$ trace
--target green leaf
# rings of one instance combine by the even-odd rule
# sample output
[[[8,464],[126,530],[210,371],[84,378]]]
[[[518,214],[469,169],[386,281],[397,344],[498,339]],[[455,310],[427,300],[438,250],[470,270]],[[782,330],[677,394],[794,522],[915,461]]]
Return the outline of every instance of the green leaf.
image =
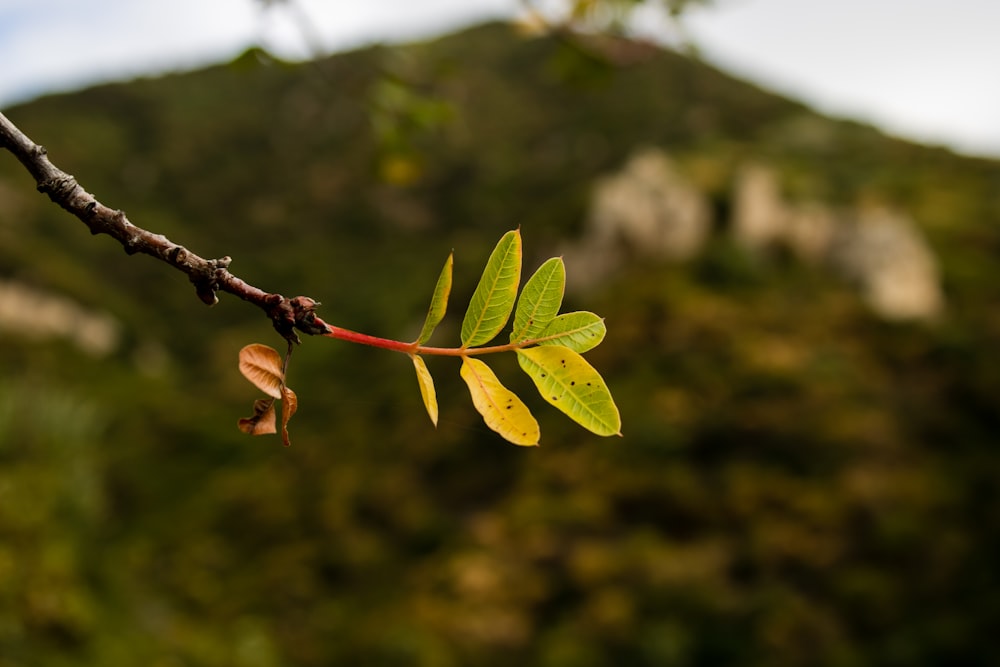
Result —
[[[540,340],[539,345],[553,346],[553,345],[566,347],[578,353],[583,353],[599,345],[604,339],[606,332],[606,327],[602,318],[591,312],[583,311],[561,314],[551,322],[539,336]]]
[[[484,362],[468,357],[462,357],[461,376],[469,387],[474,406],[483,417],[487,426],[512,443],[524,446],[533,446],[538,444],[540,433],[538,424],[524,403],[514,394],[500,383],[490,368]]]
[[[414,364],[422,398],[429,416],[436,428],[438,421],[438,406],[436,397],[436,393],[432,377],[429,372],[423,359],[419,355],[411,354],[411,358]]]
[[[529,279],[521,291],[514,317],[514,323],[509,342],[514,343],[537,338],[556,316],[561,306],[565,285],[565,268],[562,258],[556,257],[545,261]]]
[[[601,436],[620,435],[620,414],[605,383],[597,371],[577,353],[563,346],[541,346],[516,350],[520,367],[531,377],[543,398],[588,430]]]
[[[453,262],[453,252],[448,258],[440,274],[434,290],[424,325],[416,342],[421,345],[427,342],[445,314],[452,284]]]
[[[479,283],[472,297],[463,321],[461,332],[462,347],[471,347],[481,345],[493,339],[505,325],[514,306],[520,277],[521,263],[521,239],[519,230],[512,230],[503,236],[491,254]]]

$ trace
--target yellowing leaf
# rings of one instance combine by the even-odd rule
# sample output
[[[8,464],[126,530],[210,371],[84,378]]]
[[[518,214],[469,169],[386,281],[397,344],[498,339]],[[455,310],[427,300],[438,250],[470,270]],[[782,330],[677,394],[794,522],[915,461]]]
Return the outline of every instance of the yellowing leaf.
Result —
[[[420,356],[411,354],[411,358],[414,364],[423,401],[429,416],[436,428],[438,421],[438,406],[436,397],[436,393],[432,377],[429,372],[424,361]]]
[[[259,435],[276,433],[276,417],[273,399],[257,399],[254,404],[254,415],[249,418],[241,418],[238,422],[238,427],[240,431],[252,435]]]
[[[274,398],[281,398],[281,388],[283,381],[282,360],[277,351],[268,346],[260,344],[250,344],[241,349],[239,355],[239,370],[249,381],[266,394]]]
[[[565,284],[565,267],[561,258],[556,257],[548,260],[542,264],[525,284],[518,299],[510,341],[514,343],[537,338],[556,316],[561,306]]]
[[[487,426],[512,443],[519,445],[530,446],[538,444],[540,434],[538,424],[528,409],[518,397],[500,383],[490,368],[484,362],[468,357],[462,357],[461,376],[469,387],[474,406],[483,417]]]
[[[281,389],[283,395],[282,404],[282,437],[283,445],[287,447],[291,445],[287,426],[288,422],[297,410],[297,395],[289,388],[283,385]]]
[[[603,341],[606,333],[606,327],[602,318],[591,312],[581,311],[562,314],[553,319],[540,335],[539,345],[557,345],[569,348],[579,353],[583,353],[595,347]]]
[[[448,258],[440,274],[433,293],[431,303],[421,332],[416,342],[421,345],[427,342],[445,314],[452,284],[453,262],[453,252]]]
[[[543,398],[588,430],[601,436],[620,435],[621,424],[619,412],[606,385],[597,371],[577,353],[568,348],[560,346],[541,346],[516,350],[520,367],[531,377]]]
[[[521,270],[521,239],[519,229],[505,233],[492,252],[465,314],[461,331],[462,347],[478,346],[490,341],[497,335],[507,322],[515,303]]]

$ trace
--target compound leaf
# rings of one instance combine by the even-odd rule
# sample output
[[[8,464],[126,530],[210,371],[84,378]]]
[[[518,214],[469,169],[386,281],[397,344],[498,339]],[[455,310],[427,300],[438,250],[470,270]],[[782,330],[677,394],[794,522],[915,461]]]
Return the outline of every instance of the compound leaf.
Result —
[[[430,419],[436,428],[438,421],[438,407],[435,388],[432,378],[423,359],[419,355],[411,354],[410,356],[413,361],[415,368],[422,398]]]
[[[481,345],[493,339],[507,323],[516,299],[521,269],[521,239],[519,230],[512,230],[503,236],[491,254],[478,285],[471,299],[463,320],[461,335],[462,347],[470,347]]]
[[[440,274],[434,290],[428,312],[421,332],[416,342],[421,345],[427,342],[445,314],[452,284],[453,264],[453,252],[448,258]]]
[[[619,412],[605,383],[597,371],[576,352],[564,346],[540,346],[516,350],[520,367],[531,377],[543,398],[588,430],[601,436],[620,435],[621,424]]]
[[[269,346],[258,344],[251,344],[242,348],[239,353],[239,370],[249,381],[266,394],[274,398],[282,398],[281,390],[284,374],[282,368],[282,361],[278,352]]]
[[[551,321],[538,337],[541,339],[538,345],[557,346],[566,347],[578,353],[583,353],[599,345],[604,339],[606,332],[606,327],[602,318],[591,312],[585,311],[578,311],[560,315]]]
[[[554,257],[543,263],[525,284],[518,299],[510,342],[515,343],[535,338],[543,331],[556,316],[561,306],[565,285],[565,268],[562,258]]]
[[[512,443],[524,446],[538,445],[540,434],[538,424],[524,403],[514,394],[500,383],[490,368],[484,362],[468,357],[462,357],[461,376],[468,385],[473,402],[478,412],[482,415],[487,426]]]

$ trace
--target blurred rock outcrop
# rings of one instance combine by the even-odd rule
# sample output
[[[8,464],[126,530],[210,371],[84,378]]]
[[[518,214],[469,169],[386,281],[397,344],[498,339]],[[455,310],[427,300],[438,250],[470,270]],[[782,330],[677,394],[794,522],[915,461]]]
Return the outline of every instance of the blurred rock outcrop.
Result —
[[[840,273],[858,285],[868,305],[883,318],[894,320],[931,318],[942,312],[943,300],[936,257],[912,220],[901,213],[885,209],[860,212],[855,219],[842,225],[831,248],[830,261]]]
[[[889,320],[931,319],[940,314],[943,304],[937,260],[931,248],[912,219],[903,213],[885,208],[839,211],[817,202],[799,204],[788,202],[781,195],[777,174],[765,166],[754,164],[742,168],[736,179],[733,196],[732,232],[739,243],[753,252],[776,247],[785,247],[801,260],[830,267],[838,274],[859,287],[868,306],[878,315]]]
[[[891,320],[931,319],[940,314],[944,305],[936,256],[916,225],[906,214],[888,209],[838,210],[818,201],[790,202],[783,197],[777,173],[767,166],[751,162],[738,170],[733,184],[729,229],[735,241],[749,252],[760,253],[784,248],[800,261],[830,269],[859,287],[868,306],[879,316]],[[571,289],[584,290],[599,283],[632,257],[676,262],[693,259],[702,250],[714,226],[708,197],[681,174],[664,150],[648,148],[637,152],[618,173],[602,178],[594,186],[591,208],[582,240],[562,250],[566,263],[578,267],[569,271]]]
[[[731,228],[735,239],[743,246],[753,250],[759,250],[775,246],[785,246],[797,257],[805,261],[821,262],[827,254],[837,226],[837,217],[830,208],[818,202],[795,205],[786,202],[781,195],[777,174],[761,164],[749,164],[740,170],[734,183]]]
[[[620,172],[601,179],[595,186],[586,233],[582,242],[564,250],[572,257],[566,261],[586,266],[588,270],[569,273],[576,282],[575,287],[586,288],[599,282],[630,256],[676,261],[691,259],[701,250],[711,229],[711,210],[707,197],[682,175],[663,151],[656,149],[646,149],[634,155]]]

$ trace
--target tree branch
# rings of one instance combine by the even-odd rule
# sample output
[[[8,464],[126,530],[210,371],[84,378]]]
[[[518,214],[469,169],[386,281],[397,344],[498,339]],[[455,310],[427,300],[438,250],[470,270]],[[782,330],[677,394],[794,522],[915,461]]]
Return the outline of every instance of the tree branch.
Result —
[[[119,241],[128,255],[139,253],[149,255],[164,262],[185,273],[193,284],[200,300],[210,306],[218,302],[217,291],[227,292],[262,309],[272,321],[276,330],[290,342],[299,342],[295,329],[311,335],[329,333],[329,327],[313,313],[319,303],[308,297],[301,296],[288,299],[279,294],[269,293],[251,285],[229,272],[231,258],[205,259],[159,234],[155,234],[132,224],[123,211],[107,207],[80,186],[74,177],[53,165],[43,147],[34,143],[5,116],[0,112],[0,145],[16,157],[36,181],[37,189],[88,226],[92,234],[106,234]]]

